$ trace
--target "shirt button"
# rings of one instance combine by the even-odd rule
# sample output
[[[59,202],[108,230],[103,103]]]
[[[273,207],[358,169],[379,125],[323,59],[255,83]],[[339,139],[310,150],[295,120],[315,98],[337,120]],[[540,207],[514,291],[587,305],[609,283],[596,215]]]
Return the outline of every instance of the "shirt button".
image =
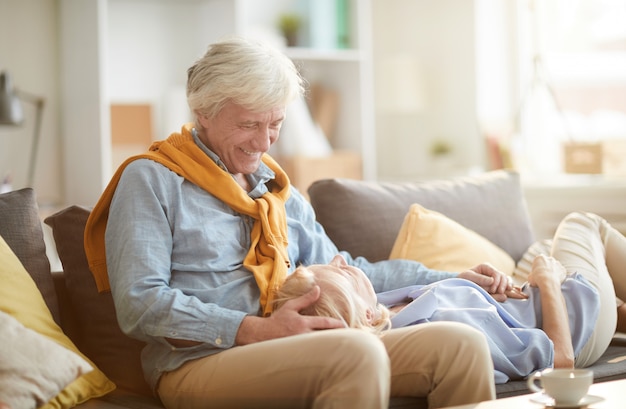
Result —
[[[222,344],[222,340],[221,338],[217,338],[215,341],[215,344],[219,346],[220,345]]]

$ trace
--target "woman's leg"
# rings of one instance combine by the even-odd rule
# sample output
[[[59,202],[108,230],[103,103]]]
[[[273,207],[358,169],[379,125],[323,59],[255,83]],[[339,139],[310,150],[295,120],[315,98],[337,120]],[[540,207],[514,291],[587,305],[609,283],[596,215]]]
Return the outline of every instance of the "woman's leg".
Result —
[[[615,290],[615,295],[622,300],[626,300],[626,237],[621,233],[610,225],[607,221],[595,215],[599,219],[598,223],[600,224],[606,251],[606,263],[608,271],[611,276]]]
[[[615,331],[617,319],[617,310],[616,295],[621,298],[626,296],[626,238],[599,216],[588,213],[571,213],[563,219],[558,228],[554,237],[551,255],[561,262],[569,273],[578,272],[587,278],[598,290],[600,297],[600,311],[594,333],[577,358],[576,367],[591,365],[602,355],[608,346]]]
[[[382,338],[391,360],[391,397],[419,397],[428,396],[429,408],[438,408],[495,399],[495,390],[493,364],[486,339],[481,332],[464,324],[452,322],[436,322],[394,329],[384,334]]]
[[[170,409],[247,408],[253,409],[270,408],[274,409],[309,408],[364,408],[379,409],[388,407],[390,375],[389,359],[380,338],[361,330],[342,329],[322,331],[237,347],[210,356],[186,363],[181,368],[162,375],[157,391],[165,406]]]

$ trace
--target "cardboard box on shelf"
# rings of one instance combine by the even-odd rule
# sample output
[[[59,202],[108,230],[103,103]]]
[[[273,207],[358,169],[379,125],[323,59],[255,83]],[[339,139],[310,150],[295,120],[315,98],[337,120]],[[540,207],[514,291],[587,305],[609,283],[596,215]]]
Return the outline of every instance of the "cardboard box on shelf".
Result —
[[[599,174],[603,172],[603,149],[601,143],[572,143],[574,142],[564,144],[564,167],[566,173]]]
[[[340,102],[340,98],[339,94],[336,90],[318,83],[311,84],[310,92],[309,107],[313,120],[318,124],[329,141],[332,144],[334,140],[335,132],[339,109]]]
[[[291,180],[292,185],[296,187],[304,196],[308,198],[307,189],[316,180],[327,178],[339,178],[362,179],[362,163],[360,154],[350,151],[336,150],[330,156],[316,157],[309,157],[300,155],[287,157],[276,157],[276,159],[286,172]]]
[[[595,174],[602,174],[610,176],[626,176],[626,140],[616,139],[608,139],[600,142],[588,143],[574,143],[572,142],[564,144],[564,158],[565,172],[570,173]]]

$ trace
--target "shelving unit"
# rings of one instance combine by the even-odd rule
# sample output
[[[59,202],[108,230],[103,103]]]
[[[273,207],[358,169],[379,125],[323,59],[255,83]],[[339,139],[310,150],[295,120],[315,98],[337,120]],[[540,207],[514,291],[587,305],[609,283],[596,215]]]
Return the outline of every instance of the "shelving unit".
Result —
[[[66,80],[62,85],[62,98],[69,103],[64,109],[65,169],[66,200],[75,203],[93,204],[112,175],[109,107],[111,103],[151,103],[154,107],[155,139],[162,139],[174,130],[165,126],[172,100],[166,100],[174,90],[184,89],[186,68],[203,52],[208,44],[230,34],[277,36],[276,22],[280,14],[296,10],[317,0],[98,0],[91,2],[76,0],[60,0],[62,67]],[[376,158],[374,125],[373,76],[371,45],[371,0],[348,0],[350,43],[347,49],[315,49],[307,47],[285,48],[285,53],[300,66],[304,77],[310,83],[318,82],[337,91],[340,97],[336,130],[333,144],[336,149],[358,152],[362,158],[364,179],[374,179],[376,174]],[[89,56],[90,66],[84,66],[84,56]],[[187,102],[176,99],[177,107]]]
[[[300,68],[305,79],[311,84],[318,83],[339,93],[338,120],[331,139],[332,147],[339,151],[355,152],[360,155],[361,172],[344,172],[332,161],[341,161],[340,155],[336,158],[330,159],[327,168],[338,169],[337,176],[352,177],[358,173],[365,179],[375,179],[376,173],[372,47],[371,33],[372,27],[371,0],[347,0],[349,41],[346,48],[316,48],[301,44],[296,47],[288,47],[284,51]],[[255,28],[270,31],[274,29],[280,15],[284,13],[299,13],[306,28],[310,16],[305,13],[313,6],[317,6],[321,0],[275,0],[259,2],[255,0],[239,0],[234,3],[234,12],[239,28],[238,34],[243,34]],[[305,180],[300,181],[295,174],[294,184],[304,189],[310,179],[316,179],[315,175],[309,175]],[[333,21],[326,21],[326,25],[332,25]],[[318,177],[329,177],[326,173]]]
[[[372,45],[371,35],[372,23],[371,0],[347,0],[349,41],[347,48],[316,48],[301,44],[296,47],[287,47],[284,52],[299,66],[304,77],[311,84],[317,83],[337,91],[340,99],[337,124],[331,142],[334,149],[356,152],[362,156],[362,176],[366,179],[374,179],[376,175],[376,167],[373,80]],[[227,2],[233,8],[229,11],[234,17],[235,25],[229,29],[238,34],[261,33],[279,35],[276,28],[279,15],[286,13],[298,13],[302,18],[305,30],[311,16],[307,14],[310,8],[328,0],[267,0],[260,2],[256,0],[236,0]],[[334,21],[324,21],[325,25],[331,26]],[[329,0],[336,2],[341,0]]]

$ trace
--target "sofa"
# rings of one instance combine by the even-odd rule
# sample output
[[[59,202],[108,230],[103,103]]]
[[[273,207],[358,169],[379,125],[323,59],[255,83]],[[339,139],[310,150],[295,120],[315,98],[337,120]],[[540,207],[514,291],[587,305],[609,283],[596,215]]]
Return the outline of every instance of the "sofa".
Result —
[[[151,409],[162,408],[158,399],[153,396],[142,376],[139,357],[143,344],[124,335],[118,327],[110,293],[98,293],[87,263],[83,247],[83,231],[91,209],[73,205],[45,218],[43,225],[40,219],[35,192],[27,188],[0,195],[0,236],[8,245],[35,284],[42,302],[40,309],[46,310],[49,327],[94,367],[94,371],[81,375],[58,394],[46,407],[55,408],[76,406],[82,408],[108,409],[123,408]],[[339,248],[375,261],[403,254],[400,233],[416,226],[406,224],[415,205],[446,224],[446,228],[427,233],[426,238],[441,241],[442,247],[464,241],[471,247],[479,244],[501,252],[515,264],[522,262],[535,241],[519,175],[513,171],[500,170],[451,179],[416,182],[375,182],[344,179],[326,179],[314,182],[307,191],[319,221]],[[626,377],[626,341],[617,334],[612,344],[603,356],[593,367],[596,383]],[[43,228],[50,229],[63,270],[51,272],[43,236]],[[495,387],[499,398],[528,392],[524,380],[515,380]],[[392,398],[390,408],[427,408],[426,399]],[[87,376],[92,376],[88,387],[71,393],[67,390]],[[10,312],[18,308],[0,299],[0,311]],[[5,284],[0,295],[17,292]],[[3,260],[0,260],[0,273],[6,277],[14,271],[2,271]],[[12,303],[23,304],[21,297],[14,297]],[[443,239],[433,239],[441,232],[445,233]],[[473,251],[474,256],[484,254]]]

